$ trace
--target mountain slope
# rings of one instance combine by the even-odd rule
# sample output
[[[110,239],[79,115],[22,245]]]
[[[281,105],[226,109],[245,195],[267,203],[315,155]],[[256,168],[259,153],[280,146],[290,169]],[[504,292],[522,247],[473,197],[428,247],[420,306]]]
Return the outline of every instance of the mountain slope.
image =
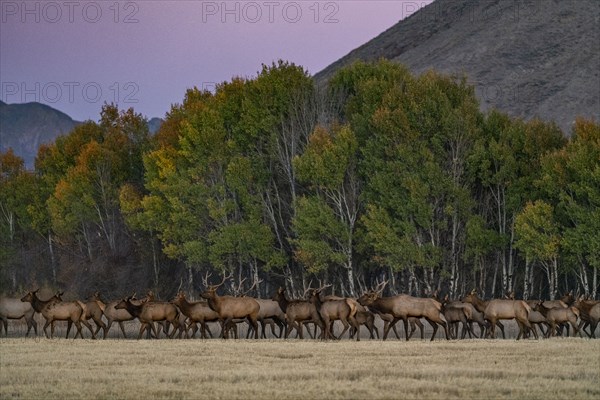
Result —
[[[8,104],[0,101],[0,152],[4,152],[9,148],[13,149],[16,155],[24,159],[26,168],[33,169],[36,155],[40,145],[54,142],[58,136],[67,134],[80,123],[74,120],[66,114],[51,107],[40,103]],[[148,127],[151,134],[155,134],[164,121],[160,118],[153,118],[148,121]]]
[[[12,147],[15,153],[24,159],[26,168],[32,169],[37,151],[41,144],[53,142],[58,136],[69,132],[79,123],[64,113],[46,105],[38,103],[10,104],[0,102],[0,151],[3,152]]]
[[[474,86],[483,111],[495,107],[511,115],[529,119],[535,117],[556,121],[566,133],[570,133],[571,125],[577,115],[600,119],[600,2],[596,0],[559,0],[516,1],[486,0],[437,0],[412,15],[315,75],[317,82],[322,83],[332,76],[336,70],[357,60],[373,61],[383,57],[406,65],[416,74],[432,68],[448,74],[465,74]]]

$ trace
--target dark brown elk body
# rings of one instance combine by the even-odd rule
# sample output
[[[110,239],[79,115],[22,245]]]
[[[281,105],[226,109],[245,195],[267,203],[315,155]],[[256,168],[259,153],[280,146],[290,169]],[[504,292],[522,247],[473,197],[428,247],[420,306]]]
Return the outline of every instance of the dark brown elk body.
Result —
[[[92,338],[96,339],[92,329],[87,321],[83,319],[85,314],[85,305],[80,302],[62,302],[58,296],[55,296],[46,301],[42,301],[37,296],[37,291],[29,292],[21,299],[21,301],[30,303],[36,312],[40,312],[46,320],[43,330],[48,338],[52,338],[54,331],[53,321],[67,321],[68,325],[66,337],[68,338],[72,324],[75,324],[77,331],[75,338],[79,336],[83,337],[80,324],[84,324],[92,333]],[[48,336],[47,327],[51,324],[51,332]]]
[[[24,318],[27,325],[27,329],[26,336],[28,336],[32,327],[37,337],[37,323],[34,318],[35,311],[30,303],[22,302],[19,298],[0,297],[0,319],[2,323],[0,326],[0,334],[3,328],[7,336],[8,334],[8,319],[15,320]]]
[[[226,338],[227,328],[232,320],[240,318],[247,319],[249,324],[255,332],[255,339],[258,339],[258,325],[257,320],[260,307],[258,303],[254,298],[246,297],[219,296],[216,292],[217,288],[225,282],[225,278],[219,285],[214,285],[208,286],[207,290],[200,296],[208,300],[208,304],[214,311],[218,313],[222,324],[222,337]]]

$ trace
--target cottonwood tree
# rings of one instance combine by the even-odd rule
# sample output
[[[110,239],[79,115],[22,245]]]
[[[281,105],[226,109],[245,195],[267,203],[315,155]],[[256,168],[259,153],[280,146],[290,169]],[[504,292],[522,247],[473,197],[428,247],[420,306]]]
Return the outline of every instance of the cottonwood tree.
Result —
[[[361,207],[360,197],[361,187],[357,169],[358,143],[354,134],[348,126],[334,126],[329,130],[319,126],[311,136],[306,151],[294,160],[300,181],[309,186],[309,192],[298,199],[298,210],[292,224],[296,232],[296,257],[302,264],[306,265],[311,273],[318,274],[331,268],[342,267],[345,271],[345,281],[340,285],[349,296],[356,296],[355,282],[356,278],[355,247],[355,233]]]

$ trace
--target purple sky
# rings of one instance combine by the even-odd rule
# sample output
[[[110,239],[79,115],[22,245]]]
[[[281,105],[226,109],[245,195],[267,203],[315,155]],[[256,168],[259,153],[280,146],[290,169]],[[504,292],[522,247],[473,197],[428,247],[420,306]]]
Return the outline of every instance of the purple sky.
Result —
[[[209,88],[234,76],[255,76],[262,63],[270,63],[280,58],[304,66],[312,75],[431,1],[258,1],[254,2],[216,1],[16,1],[0,0],[0,62],[1,100],[8,103],[39,101],[65,112],[77,120],[98,119],[102,102],[117,102],[121,108],[132,107],[148,117],[163,117],[173,103],[181,102],[186,89],[194,86]]]

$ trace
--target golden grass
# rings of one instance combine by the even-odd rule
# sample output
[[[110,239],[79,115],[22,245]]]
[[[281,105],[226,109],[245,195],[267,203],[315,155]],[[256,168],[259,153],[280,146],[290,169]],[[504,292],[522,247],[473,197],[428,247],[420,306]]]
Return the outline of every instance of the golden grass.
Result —
[[[240,341],[206,340],[113,340],[31,339],[0,339],[0,398],[47,399],[89,398],[108,399],[192,398],[227,399],[397,399],[500,399],[504,398],[535,399],[600,399],[600,341],[577,338],[530,341],[499,340],[429,341],[350,341],[330,342],[287,340]]]

